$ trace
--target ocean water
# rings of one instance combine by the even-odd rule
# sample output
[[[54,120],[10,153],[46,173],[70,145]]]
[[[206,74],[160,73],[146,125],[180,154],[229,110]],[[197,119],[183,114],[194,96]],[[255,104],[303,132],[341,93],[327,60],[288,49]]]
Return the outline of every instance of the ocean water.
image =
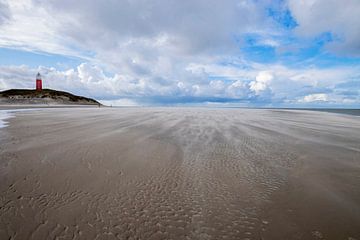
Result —
[[[351,115],[360,116],[360,109],[308,109],[306,110],[316,111],[329,112],[333,113],[346,114]]]
[[[349,109],[331,108],[261,108],[259,109],[264,109],[281,110],[299,110],[314,111],[325,112],[341,114],[351,115],[356,116],[360,116],[360,109]]]

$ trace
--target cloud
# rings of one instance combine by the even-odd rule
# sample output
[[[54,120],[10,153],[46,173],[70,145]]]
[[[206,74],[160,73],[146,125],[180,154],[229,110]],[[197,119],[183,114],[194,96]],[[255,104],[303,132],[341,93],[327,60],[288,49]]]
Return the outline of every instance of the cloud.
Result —
[[[17,1],[7,1],[2,4],[0,2],[0,22],[1,20],[1,10],[3,5],[6,6],[8,19],[5,24],[0,25],[0,47],[25,50],[26,51],[51,53],[52,54],[60,54],[68,56],[77,56],[86,59],[87,55],[82,52],[86,51],[81,48],[76,47],[66,35],[62,35],[58,30],[61,23],[57,20],[53,14],[49,12],[40,5],[36,5],[30,0],[21,0]]]
[[[256,76],[256,80],[251,82],[250,83],[250,88],[253,92],[254,90],[256,94],[261,94],[259,93],[267,89],[270,83],[273,79],[274,78],[272,74],[268,72],[261,72]]]
[[[78,57],[88,62],[68,71],[71,76],[65,75],[65,79],[72,78],[81,82],[73,82],[72,88],[82,92],[93,87],[103,92],[95,95],[102,98],[106,94],[122,96],[168,96],[221,97],[242,98],[247,96],[246,87],[235,79],[229,82],[223,82],[223,79],[208,79],[210,73],[202,73],[194,72],[191,66],[198,66],[202,64],[216,66],[218,61],[234,54],[240,54],[236,38],[247,32],[260,31],[264,32],[272,28],[271,23],[266,20],[266,1],[232,0],[221,2],[214,0],[183,1],[167,0],[107,1],[93,0],[90,5],[86,0],[71,1],[63,0],[21,0],[9,2],[9,8],[13,14],[12,21],[6,26],[0,27],[0,47],[22,49],[27,51],[46,52]],[[105,75],[104,71],[111,74],[112,78]],[[56,73],[49,71],[49,76]]]
[[[319,93],[317,94],[312,94],[305,96],[301,99],[298,101],[303,103],[318,102],[324,102],[328,101],[328,96],[327,94]]]
[[[125,74],[116,74],[109,76],[98,66],[87,63],[83,63],[76,67],[65,70],[45,67],[31,68],[27,66],[0,66],[0,90],[12,88],[35,88],[35,75],[39,70],[43,76],[43,84],[45,88],[52,88],[72,92],[76,94],[92,97],[111,105],[138,105],[161,104],[202,103],[210,102],[248,104],[255,106],[277,106],[300,103],[307,104],[322,101],[331,104],[339,103],[356,105],[360,100],[360,91],[353,88],[358,82],[353,80],[357,77],[358,68],[321,69],[294,69],[279,65],[262,65],[251,63],[245,70],[233,66],[205,65],[192,65],[188,67],[189,76],[181,81],[173,81],[163,84],[163,80],[149,77],[135,78]]]
[[[100,102],[105,105],[108,106],[115,106],[132,107],[141,106],[140,104],[135,101],[131,99],[123,98],[122,99],[110,100],[101,100]]]
[[[294,1],[276,1],[277,6],[270,17],[268,13],[269,6],[275,1],[229,0],[225,1],[209,0],[190,1],[164,0],[107,1],[95,0],[90,3],[86,0],[29,0],[7,1],[0,0],[0,47],[63,55],[84,63],[61,70],[49,67],[9,66],[0,66],[0,89],[25,87],[32,88],[34,75],[39,71],[44,75],[46,86],[92,97],[115,104],[142,104],[146,101],[153,103],[206,102],[245,102],[256,105],[280,105],[286,103],[295,103],[309,95],[323,93],[336,102],[346,101],[352,104],[359,102],[359,92],[348,86],[358,81],[360,69],[357,63],[350,67],[334,67],[324,68],[303,64],[299,67],[294,67],[276,60],[282,47],[290,47],[293,37],[305,37],[313,38],[325,32],[330,32],[334,37],[334,41],[326,46],[332,51],[358,53],[359,33],[354,15],[358,5],[357,1],[349,0],[349,6],[340,7],[337,1],[312,0]],[[261,59],[265,59],[264,47],[274,56],[266,64],[253,62],[246,58],[246,51],[251,51]],[[242,46],[247,44],[246,36],[253,36],[249,49],[245,51]],[[299,46],[298,38],[294,45]],[[297,35],[293,36],[293,30]]]
[[[0,46],[20,48],[31,51],[40,51],[75,56],[115,65],[117,68],[120,64],[132,62],[132,57],[137,57],[143,60],[150,60],[159,56],[194,56],[200,54],[221,54],[232,52],[237,50],[236,36],[259,29],[265,30],[270,28],[271,24],[266,21],[265,5],[264,1],[255,2],[248,0],[229,0],[225,2],[200,0],[194,1],[159,0],[151,1],[144,0],[130,1],[107,1],[95,0],[90,3],[85,0],[72,1],[64,0],[20,0],[16,1],[7,1],[0,5],[0,14],[6,5],[12,15],[12,19],[8,25],[0,27]],[[114,61],[120,57],[120,61]]]
[[[113,49],[133,42],[151,40],[159,40],[151,43],[166,45],[166,47],[175,48],[179,53],[192,54],[204,51],[212,51],[220,49],[235,47],[232,35],[247,31],[259,24],[264,17],[263,4],[245,0],[238,1],[234,0],[229,0],[225,2],[200,0],[196,1],[157,0],[151,1],[144,0],[130,1],[109,1],[93,0],[90,5],[86,0],[71,1],[67,0],[35,0],[36,5],[44,7],[48,12],[56,14],[56,20],[62,23],[59,31],[79,43],[84,44],[104,50]]]
[[[333,35],[333,41],[328,46],[329,49],[339,53],[360,56],[360,32],[358,16],[360,11],[360,1],[356,0],[339,1],[337,0],[288,0],[288,6],[298,25],[295,30],[299,35],[307,37],[316,37],[323,33],[329,33]]]
[[[0,0],[0,25],[4,23],[9,20],[11,15],[8,4],[4,0]]]

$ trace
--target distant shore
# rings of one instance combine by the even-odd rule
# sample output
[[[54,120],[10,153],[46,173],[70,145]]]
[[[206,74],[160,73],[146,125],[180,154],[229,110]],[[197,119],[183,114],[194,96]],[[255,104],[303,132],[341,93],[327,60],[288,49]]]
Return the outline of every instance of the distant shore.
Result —
[[[100,106],[101,104],[96,100],[91,98],[75,95],[68,92],[51,89],[43,89],[39,90],[29,89],[8,89],[10,90],[0,91],[0,105],[31,105],[48,106],[59,105],[57,106],[66,105],[91,105]]]
[[[334,113],[345,114],[357,116],[360,116],[360,109],[356,109],[340,108],[269,108],[276,110],[276,109],[283,110],[297,110],[314,111],[325,112]]]
[[[10,104],[4,105],[0,104],[0,110],[22,109],[33,109],[40,108],[38,109],[55,108],[99,108],[99,106],[97,105],[85,105],[67,104],[62,105],[60,104],[55,104],[51,105],[43,104]],[[101,105],[101,108],[105,108],[108,106]]]
[[[310,111],[315,111],[324,112],[335,113],[352,115],[356,116],[360,116],[360,108],[285,108],[281,107],[275,108],[277,107],[272,108],[258,107],[217,107],[220,108],[239,109],[255,109],[274,110],[291,110]]]

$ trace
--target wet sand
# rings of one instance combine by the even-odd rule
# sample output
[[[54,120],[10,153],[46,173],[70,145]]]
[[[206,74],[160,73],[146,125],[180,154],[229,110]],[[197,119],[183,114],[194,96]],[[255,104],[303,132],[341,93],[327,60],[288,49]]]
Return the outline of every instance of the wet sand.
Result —
[[[16,117],[9,119],[9,126],[0,130],[0,239],[339,239],[352,240],[360,238],[360,117],[330,113],[298,110],[165,108],[134,108],[108,109],[45,109],[38,111],[16,112]]]

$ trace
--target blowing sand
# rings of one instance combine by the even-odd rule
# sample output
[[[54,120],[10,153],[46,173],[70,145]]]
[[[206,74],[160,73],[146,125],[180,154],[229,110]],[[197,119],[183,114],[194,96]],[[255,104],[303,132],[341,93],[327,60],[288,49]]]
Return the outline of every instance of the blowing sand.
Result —
[[[44,109],[40,111],[16,112],[16,117],[9,119],[9,126],[0,130],[0,239],[342,239],[349,240],[360,239],[360,117],[320,112],[280,110],[165,108],[139,108],[109,109]]]

